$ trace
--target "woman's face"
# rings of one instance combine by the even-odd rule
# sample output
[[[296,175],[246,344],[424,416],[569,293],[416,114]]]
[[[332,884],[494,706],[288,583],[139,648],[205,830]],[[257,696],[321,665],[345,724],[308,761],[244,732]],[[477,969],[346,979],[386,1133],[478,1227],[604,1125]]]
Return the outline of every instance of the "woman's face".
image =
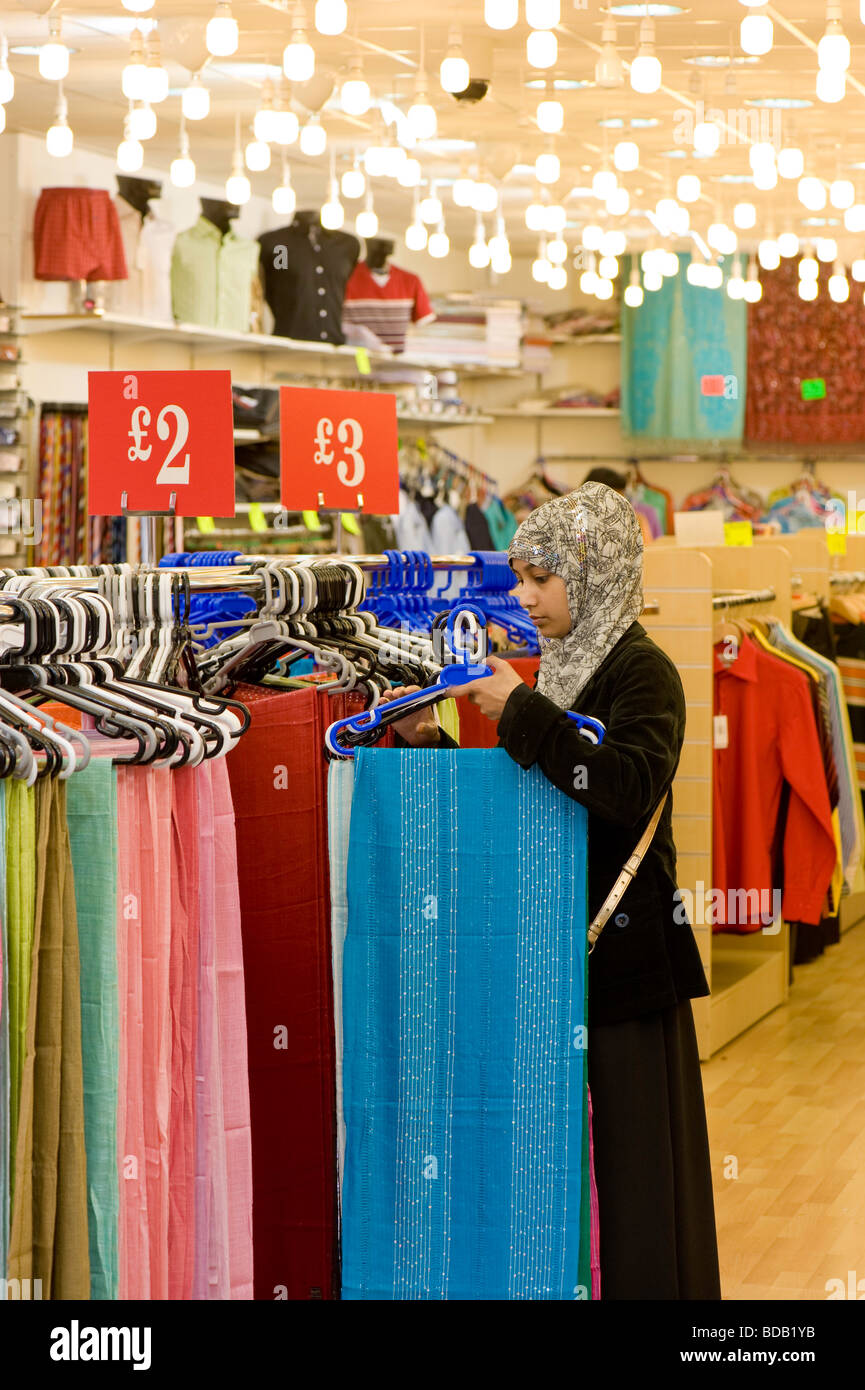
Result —
[[[531,563],[515,559],[511,563],[518,580],[514,593],[542,635],[548,638],[562,638],[570,632],[572,626],[568,603],[566,586],[563,579]]]

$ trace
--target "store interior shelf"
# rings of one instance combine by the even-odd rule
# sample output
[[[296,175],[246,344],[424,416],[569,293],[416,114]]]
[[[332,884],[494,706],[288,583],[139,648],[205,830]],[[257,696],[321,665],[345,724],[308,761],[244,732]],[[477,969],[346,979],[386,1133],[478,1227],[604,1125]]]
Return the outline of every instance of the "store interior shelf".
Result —
[[[30,314],[20,315],[25,336],[42,335],[73,331],[86,331],[109,334],[139,342],[158,341],[181,343],[203,351],[250,351],[319,359],[356,360],[356,348],[349,345],[320,344],[272,335],[224,331],[187,323],[160,323],[127,316],[104,313],[82,314]],[[400,354],[368,349],[369,363],[374,366],[399,365],[436,371],[453,370],[468,375],[507,375],[519,372],[520,368],[459,361],[408,352]]]
[[[452,427],[494,424],[494,415],[481,413],[437,415],[427,412],[397,411],[397,420],[399,424],[415,424],[433,430]],[[234,432],[234,444],[252,444],[266,442],[279,443],[279,436],[252,429],[236,428]]]
[[[489,413],[496,418],[521,418],[529,420],[541,419],[558,419],[571,421],[580,418],[619,417],[621,412],[618,408],[598,407],[553,408],[527,410],[516,407],[492,409]]]
[[[586,344],[613,343],[617,344],[621,342],[622,334],[615,332],[579,335],[553,335],[547,340],[556,346],[576,346]]]

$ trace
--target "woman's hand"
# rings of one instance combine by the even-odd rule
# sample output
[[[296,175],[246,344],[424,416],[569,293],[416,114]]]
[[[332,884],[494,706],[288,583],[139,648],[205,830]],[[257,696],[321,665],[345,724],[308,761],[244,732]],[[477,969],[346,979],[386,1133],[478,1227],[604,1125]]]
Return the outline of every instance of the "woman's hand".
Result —
[[[410,745],[422,747],[436,744],[439,740],[439,726],[433,712],[434,707],[430,705],[414,713],[397,720],[390,726]],[[379,708],[403,696],[420,693],[421,689],[417,684],[401,687],[396,687],[384,693],[379,702]]]
[[[465,696],[473,703],[477,705],[486,717],[498,721],[512,691],[524,683],[521,678],[507,662],[500,657],[488,656],[484,660],[493,670],[493,676],[483,677],[466,685],[452,688],[449,693],[458,698]],[[443,679],[447,678],[444,672]]]

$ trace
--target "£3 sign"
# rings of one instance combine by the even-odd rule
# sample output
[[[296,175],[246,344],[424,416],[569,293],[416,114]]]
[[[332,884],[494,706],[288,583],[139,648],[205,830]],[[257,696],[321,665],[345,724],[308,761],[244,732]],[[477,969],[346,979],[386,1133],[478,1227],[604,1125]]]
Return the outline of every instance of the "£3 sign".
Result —
[[[282,387],[280,392],[281,502],[286,510],[321,509],[386,514],[398,511],[398,446],[396,397],[386,393]]]
[[[174,498],[174,513],[179,516],[233,516],[235,512],[233,416],[230,371],[212,371],[142,372],[102,371],[88,373],[89,417],[88,506],[90,515],[119,515],[124,505],[129,512],[169,512]]]

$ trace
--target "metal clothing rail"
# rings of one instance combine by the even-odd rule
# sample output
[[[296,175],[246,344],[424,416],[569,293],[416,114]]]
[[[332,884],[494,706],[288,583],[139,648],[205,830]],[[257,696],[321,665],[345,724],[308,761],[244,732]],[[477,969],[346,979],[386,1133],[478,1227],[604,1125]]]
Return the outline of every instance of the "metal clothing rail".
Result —
[[[861,585],[865,585],[865,571],[836,571],[830,574],[830,586],[838,588],[847,587],[855,587]]]
[[[750,605],[774,601],[778,597],[773,587],[760,590],[746,591],[738,591],[713,595],[712,603],[713,609],[725,609],[730,607]]]

